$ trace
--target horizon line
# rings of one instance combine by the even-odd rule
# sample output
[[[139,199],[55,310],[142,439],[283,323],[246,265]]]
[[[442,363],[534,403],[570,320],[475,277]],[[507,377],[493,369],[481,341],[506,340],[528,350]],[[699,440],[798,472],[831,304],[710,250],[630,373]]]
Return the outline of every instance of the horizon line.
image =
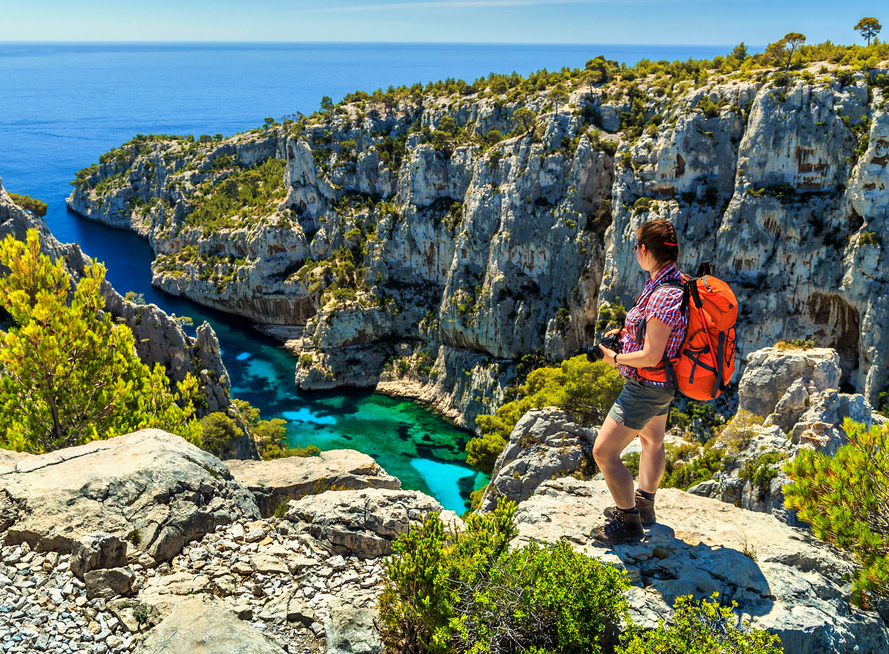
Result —
[[[347,45],[354,44],[373,45],[539,45],[572,47],[607,46],[714,47],[734,47],[743,41],[735,44],[713,43],[673,43],[639,42],[614,43],[602,42],[576,42],[572,43],[541,41],[369,41],[362,40],[344,41],[333,40],[311,41],[267,41],[233,40],[222,41],[216,40],[130,40],[124,41],[102,40],[74,41],[44,40],[30,41],[0,40],[0,45],[155,45],[183,45],[187,44],[200,45],[231,45],[235,44],[254,45],[330,45],[334,44]]]

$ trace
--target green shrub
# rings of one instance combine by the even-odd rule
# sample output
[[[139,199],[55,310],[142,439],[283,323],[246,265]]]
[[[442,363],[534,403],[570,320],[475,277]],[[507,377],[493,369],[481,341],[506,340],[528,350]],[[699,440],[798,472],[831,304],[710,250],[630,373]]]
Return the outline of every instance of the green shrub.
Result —
[[[764,422],[765,418],[754,414],[745,410],[739,410],[729,421],[722,430],[718,438],[720,444],[727,448],[730,453],[735,454],[740,451],[746,449],[757,433],[756,428]]]
[[[715,409],[712,404],[690,400],[686,403],[686,412],[679,411],[676,407],[670,410],[668,426],[684,430],[688,429],[696,419],[700,419],[702,424],[705,429],[713,429],[725,424],[725,420]]]
[[[45,216],[47,211],[47,204],[37,199],[31,198],[27,195],[21,195],[10,192],[9,195],[13,202],[23,209],[30,212],[39,217]]]
[[[234,420],[225,413],[220,411],[211,413],[203,417],[200,421],[202,436],[203,448],[208,451],[214,453],[219,453],[232,441],[242,436],[243,434]]]
[[[781,350],[804,349],[815,349],[815,341],[802,339],[794,339],[789,341],[779,341],[773,346],[777,349]]]
[[[751,481],[759,493],[760,497],[764,496],[768,491],[772,480],[778,476],[779,470],[773,465],[785,459],[784,453],[772,451],[773,452],[766,452],[746,462],[744,466],[739,473],[739,477],[744,480]]]
[[[299,457],[306,458],[320,455],[321,451],[318,447],[310,444],[304,447],[288,448],[284,446],[284,441],[279,445],[274,443],[267,446],[262,453],[262,460],[271,460],[292,457]]]
[[[880,245],[876,232],[866,231],[862,231],[859,240],[859,245]]]
[[[626,315],[626,308],[615,301],[614,303],[605,303],[599,307],[596,326],[597,331],[603,332],[622,327],[624,323]]]
[[[278,458],[285,456],[312,456],[321,451],[313,446],[304,449],[313,448],[312,452],[300,454],[298,450],[291,454],[281,454],[281,452],[290,452],[286,448],[282,450],[280,444],[286,440],[286,420],[279,418],[274,418],[270,420],[261,419],[260,410],[250,405],[247,401],[240,399],[234,399],[233,402],[244,425],[256,444],[260,455],[263,459]],[[273,452],[268,452],[269,448],[274,448]]]
[[[635,202],[633,206],[633,211],[634,215],[647,211],[651,208],[653,203],[651,197],[639,197]]]
[[[406,653],[447,652],[582,652],[602,652],[600,643],[606,629],[628,615],[622,592],[629,586],[620,570],[576,552],[565,540],[553,545],[532,544],[510,551],[507,545],[517,533],[513,518],[517,505],[500,500],[493,514],[468,514],[464,532],[446,528],[437,513],[431,513],[422,526],[416,527],[393,543],[394,556],[385,564],[388,579],[380,599],[380,632],[385,646]]]
[[[286,515],[289,508],[289,500],[283,500],[279,504],[274,511],[273,515],[278,518],[282,518]]]
[[[493,415],[480,415],[476,419],[481,435],[469,441],[466,447],[468,463],[477,469],[488,474],[492,472],[497,457],[507,442],[514,426],[528,410],[550,406],[557,406],[572,414],[581,424],[592,424],[602,420],[622,389],[623,381],[618,372],[602,361],[590,363],[584,354],[562,362],[559,367],[538,368],[529,374],[525,383],[518,390],[520,398],[501,406]]]
[[[805,448],[783,468],[793,482],[783,487],[786,506],[797,510],[800,519],[810,523],[816,536],[850,552],[861,567],[856,571],[853,586],[857,603],[866,604],[871,593],[883,596],[889,595],[889,524],[885,518],[889,513],[889,425],[873,426],[869,428],[846,417],[843,424],[849,443],[840,448],[833,457]]]
[[[675,447],[667,446],[667,458],[665,475],[661,483],[661,487],[679,488],[685,490],[698,483],[712,479],[715,473],[721,470],[725,452],[708,444],[702,448],[696,444],[690,443]]]
[[[741,623],[732,610],[738,605],[734,601],[731,607],[722,606],[717,602],[718,593],[713,593],[711,602],[706,599],[696,603],[692,596],[680,596],[674,604],[675,612],[668,621],[661,620],[657,628],[649,631],[631,629],[621,646],[616,649],[617,654],[781,654],[783,650],[779,637],[762,630],[752,629],[747,621]]]

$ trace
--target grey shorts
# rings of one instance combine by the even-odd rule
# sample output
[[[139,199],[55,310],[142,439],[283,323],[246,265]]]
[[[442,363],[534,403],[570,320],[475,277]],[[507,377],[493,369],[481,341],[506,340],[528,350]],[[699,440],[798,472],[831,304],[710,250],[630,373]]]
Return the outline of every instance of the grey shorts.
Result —
[[[632,378],[625,378],[625,386],[607,415],[615,421],[635,430],[641,430],[652,418],[668,414],[671,403],[675,395],[673,387],[660,387],[644,385]]]

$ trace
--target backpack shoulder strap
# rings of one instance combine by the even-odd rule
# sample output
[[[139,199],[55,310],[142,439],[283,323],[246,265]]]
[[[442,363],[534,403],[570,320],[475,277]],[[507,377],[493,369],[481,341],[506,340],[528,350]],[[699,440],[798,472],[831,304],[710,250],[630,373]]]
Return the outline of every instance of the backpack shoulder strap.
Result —
[[[671,287],[683,289],[684,290],[681,308],[681,311],[686,311],[688,303],[688,288],[687,283],[680,280],[672,279],[661,283],[653,290],[649,298],[662,287]],[[638,330],[638,337],[643,340],[644,338],[646,327],[646,321],[642,320]]]

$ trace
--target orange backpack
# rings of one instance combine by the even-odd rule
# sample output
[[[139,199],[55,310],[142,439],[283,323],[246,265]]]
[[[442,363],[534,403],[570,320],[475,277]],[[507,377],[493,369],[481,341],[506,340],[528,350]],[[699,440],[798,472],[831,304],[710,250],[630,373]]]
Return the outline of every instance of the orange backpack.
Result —
[[[676,357],[668,358],[665,353],[663,361],[657,367],[638,369],[637,374],[644,380],[672,383],[673,388],[692,399],[705,401],[717,398],[729,383],[735,370],[736,335],[735,328],[738,312],[738,304],[735,296],[727,283],[712,276],[708,262],[700,265],[697,277],[691,278],[683,275],[684,283],[674,281],[661,284],[682,287],[684,291],[681,310],[688,311],[688,330]],[[640,327],[644,329],[644,321]]]

